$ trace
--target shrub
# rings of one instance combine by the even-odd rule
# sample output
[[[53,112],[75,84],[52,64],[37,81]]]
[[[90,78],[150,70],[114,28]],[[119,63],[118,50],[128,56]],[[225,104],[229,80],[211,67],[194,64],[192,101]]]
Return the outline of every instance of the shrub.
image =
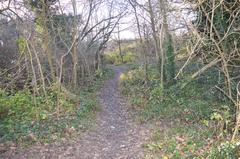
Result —
[[[129,63],[134,62],[136,58],[134,54],[131,52],[127,52],[123,57],[124,64],[125,63]]]
[[[19,91],[13,94],[10,94],[0,89],[0,114],[1,119],[0,124],[0,136],[1,140],[18,139],[19,135],[28,133],[28,129],[25,127],[31,127],[31,122],[39,122],[47,120],[51,120],[56,114],[57,110],[57,104],[60,106],[59,115],[60,116],[64,115],[65,111],[71,114],[76,110],[76,105],[77,99],[70,98],[66,98],[66,94],[60,91],[58,104],[57,102],[57,90],[55,84],[54,86],[48,88],[47,92],[47,96],[42,95],[34,96],[29,90],[25,90]]]
[[[122,64],[122,60],[120,54],[117,52],[112,52],[105,55],[105,57],[106,61],[111,64],[117,65]],[[123,57],[123,63],[129,63],[134,62],[135,58],[136,58],[134,54],[132,52],[128,52],[124,54]]]
[[[85,129],[91,125],[97,108],[96,96],[98,91],[101,87],[104,80],[114,75],[113,71],[109,69],[105,70],[100,70],[95,73],[94,79],[89,85],[81,87],[80,91],[78,96],[67,91],[63,86],[59,93],[59,84],[54,83],[46,89],[46,95],[41,95],[41,94],[34,96],[32,92],[25,88],[24,90],[10,93],[0,89],[0,142],[13,141],[22,144],[30,143],[35,141],[46,142],[50,142],[62,137],[67,137],[69,131],[66,129],[80,130],[80,131]]]
[[[105,58],[108,63],[117,65],[121,64],[121,58],[119,54],[114,52],[113,53],[109,53],[105,55]]]
[[[144,82],[144,69],[140,67],[140,68],[128,71],[127,73],[123,74],[120,75],[120,81],[123,86],[127,88],[127,87],[131,85],[132,86],[134,87],[135,85],[138,86],[142,86],[142,85]]]
[[[236,143],[228,142],[223,142],[225,143],[221,143],[217,148],[213,149],[210,155],[210,158],[213,159],[238,159],[240,156],[239,151],[240,153],[240,142],[234,142]]]
[[[175,84],[164,89],[161,88],[158,73],[155,68],[150,65],[149,68],[149,80],[147,84],[143,84],[144,71],[140,68],[134,68],[121,76],[122,82],[121,81],[123,91],[130,99],[133,108],[138,108],[137,111],[139,115],[138,118],[141,122],[145,122],[148,120],[161,119],[165,122],[168,121],[175,127],[170,127],[169,132],[165,133],[171,138],[176,139],[177,143],[175,144],[170,144],[168,137],[166,140],[164,132],[160,141],[167,144],[162,146],[161,150],[159,150],[159,144],[148,145],[148,148],[153,149],[157,149],[157,155],[161,154],[162,152],[171,158],[196,158],[194,157],[206,158],[211,152],[211,159],[235,159],[239,158],[239,143],[232,144],[228,143],[225,143],[210,152],[209,150],[228,134],[227,131],[232,131],[231,126],[232,117],[234,116],[229,102],[222,100],[216,100],[216,93],[213,89],[213,85],[215,81],[215,74],[210,74],[208,78],[201,76],[201,79],[190,82],[185,82],[188,81],[187,77],[180,79]],[[176,138],[177,134],[181,138]],[[209,140],[214,142],[204,142]],[[218,136],[216,139],[214,135]]]

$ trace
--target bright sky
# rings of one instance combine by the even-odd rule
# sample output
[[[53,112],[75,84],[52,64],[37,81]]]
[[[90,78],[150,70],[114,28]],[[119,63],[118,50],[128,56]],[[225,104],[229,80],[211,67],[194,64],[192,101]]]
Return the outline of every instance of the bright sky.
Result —
[[[129,15],[127,15],[120,21],[125,24],[121,24],[120,29],[121,30],[120,34],[120,38],[123,39],[133,39],[135,38],[135,34],[132,30],[131,26],[133,25],[133,21],[132,23],[130,16],[129,18]],[[59,0],[61,1],[60,3],[62,7],[63,5],[63,9],[65,13],[72,13],[72,0]],[[77,0],[77,12],[81,14],[84,9],[83,5],[82,5],[84,0]],[[117,38],[117,34],[113,34],[113,38]],[[103,15],[105,11],[104,10],[102,7],[101,9]]]
[[[120,33],[120,38],[123,39],[132,39],[136,37],[136,29],[134,25],[134,20],[133,15],[127,14],[121,21],[120,30],[122,30]],[[176,10],[169,18],[169,20],[170,24],[175,26],[179,25],[180,21],[183,22],[185,21],[183,20],[190,21],[193,19],[193,15],[188,13],[185,9],[185,11],[180,10],[185,7],[189,4],[183,3],[178,3],[180,4],[176,4],[170,5],[176,9]],[[60,4],[62,9],[64,13],[73,13],[72,4],[72,2],[75,0],[58,0],[60,1],[56,4],[58,5]],[[88,10],[87,6],[82,5],[85,4],[87,0],[76,0],[77,4],[77,13],[80,14],[84,15]],[[99,17],[102,16],[107,13],[106,11],[107,9],[103,4],[100,8],[100,9],[97,16]],[[0,2],[0,8],[4,8],[7,4],[8,3]],[[145,3],[146,0],[140,0],[142,4]],[[116,0],[116,2],[114,0],[114,3],[120,2],[120,0]],[[117,35],[115,34],[114,33],[113,38],[116,38]],[[17,8],[13,8],[16,10],[17,10]],[[21,1],[23,0],[19,0],[19,2]],[[12,6],[15,7],[17,6]]]

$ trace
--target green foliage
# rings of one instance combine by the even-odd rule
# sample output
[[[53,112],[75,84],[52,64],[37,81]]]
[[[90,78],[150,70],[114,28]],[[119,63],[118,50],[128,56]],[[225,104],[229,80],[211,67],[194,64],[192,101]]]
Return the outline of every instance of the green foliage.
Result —
[[[19,49],[20,54],[23,54],[25,52],[26,48],[26,41],[23,37],[19,37],[16,41],[17,45]]]
[[[187,80],[187,76],[168,88],[162,89],[159,83],[160,83],[156,66],[149,66],[149,80],[147,84],[143,83],[144,72],[143,69],[135,67],[123,75],[121,80],[122,92],[128,97],[133,108],[135,108],[138,113],[138,118],[141,122],[145,122],[149,120],[163,120],[163,123],[169,121],[165,125],[170,125],[167,130],[163,130],[157,135],[160,137],[156,137],[147,143],[145,147],[151,154],[155,154],[159,158],[163,157],[172,158],[206,158],[210,153],[210,149],[218,144],[218,140],[214,139],[215,135],[220,136],[220,140],[225,138],[223,137],[228,135],[227,131],[231,130],[230,125],[233,118],[232,105],[227,101],[223,99],[219,100],[219,94],[213,89],[216,82],[216,72],[214,69],[208,72],[197,80],[189,83],[183,87]],[[195,72],[196,66],[191,66],[185,70]]]
[[[142,92],[140,91],[143,90],[144,76],[144,70],[141,66],[141,68],[136,68],[138,69],[131,70],[126,73],[122,73],[120,76],[120,80],[122,87],[122,93],[126,95],[132,95],[136,97],[142,98],[141,94],[138,94]],[[137,99],[132,99],[133,103],[136,103],[133,101],[140,101]],[[130,88],[135,88],[133,89],[128,89]]]
[[[237,29],[240,23],[239,18],[234,18],[239,16],[238,9],[239,11],[240,2],[235,0],[227,0],[222,2],[218,1],[205,1],[201,3],[197,1],[192,1],[192,3],[198,3],[199,6],[197,10],[196,9],[197,18],[194,22],[199,32],[201,32],[201,36],[207,40],[208,44],[203,46],[201,52],[205,55],[205,59],[209,59],[216,58],[216,52],[220,52],[219,51],[214,41],[216,41],[224,54],[227,56],[231,57],[232,52],[233,52],[232,48],[235,48],[237,51],[240,47],[239,43],[240,41],[239,35],[240,31]],[[234,57],[229,60],[230,61],[237,65],[238,63],[235,57]],[[230,28],[234,30],[228,35]],[[213,17],[211,18],[208,17]]]
[[[164,43],[166,54],[167,59],[166,62],[166,77],[168,84],[172,85],[174,83],[175,71],[175,61],[174,52],[173,43],[171,35],[168,35],[166,41],[165,39]]]
[[[240,156],[240,142],[233,143],[229,142],[224,142],[226,143],[221,143],[217,148],[213,149],[210,155],[210,158],[213,159],[238,159]]]
[[[190,83],[183,89],[181,88],[182,82],[180,81],[176,84],[172,86],[167,89],[162,89],[160,85],[159,86],[160,81],[158,80],[157,71],[156,67],[149,67],[149,80],[148,85],[143,85],[144,81],[144,71],[140,68],[132,70],[120,77],[122,86],[122,92],[130,97],[137,98],[139,97],[144,99],[145,103],[144,104],[145,106],[143,110],[139,112],[142,116],[141,119],[148,120],[152,118],[166,117],[169,118],[176,116],[181,117],[183,121],[190,122],[197,122],[204,119],[209,119],[212,113],[213,113],[213,109],[218,107],[219,103],[216,101],[212,101],[215,92],[208,91],[209,85],[202,86],[202,83],[198,83],[198,81]],[[131,90],[128,88],[131,87]]]
[[[99,69],[95,71],[95,77],[102,78],[103,77],[105,73],[102,69]]]
[[[105,58],[108,63],[117,65],[121,64],[121,58],[119,54],[115,53],[109,53],[105,55]]]
[[[54,118],[54,114],[53,116],[52,113],[56,112],[57,106],[56,108],[57,100],[57,92],[52,88],[48,88],[47,98],[41,95],[35,96],[28,90],[19,91],[14,94],[8,94],[7,92],[1,91],[0,104],[1,108],[0,108],[2,116],[0,124],[0,136],[1,140],[18,139],[18,137],[27,133],[29,133],[22,129],[22,126],[30,126],[32,121],[39,122],[44,121],[48,119]],[[75,108],[77,100],[68,99],[64,98],[60,93],[59,105],[61,105],[62,112],[60,115],[64,112],[72,113]]]
[[[36,18],[35,26],[36,32],[40,34],[44,33],[44,28],[42,22],[42,21],[39,17],[37,20]]]
[[[151,151],[157,151],[162,148],[162,144],[156,143],[148,143],[150,144],[146,144],[147,149]]]
[[[58,92],[59,85],[54,83],[51,87],[47,88],[47,96],[39,95],[35,96],[27,89],[14,93],[10,93],[0,89],[0,142],[12,141],[20,143],[30,143],[38,141],[45,142],[50,142],[61,138],[62,137],[69,137],[78,132],[75,130],[83,130],[90,126],[94,118],[95,113],[98,109],[96,99],[97,92],[101,87],[104,80],[113,76],[113,71],[109,70],[104,70],[99,73],[102,76],[96,75],[96,80],[89,86],[81,88],[80,95],[77,96],[65,91]]]
[[[110,52],[107,52],[105,55],[106,62],[110,63],[111,64],[118,65],[123,63],[121,62],[126,63],[131,63],[135,61],[136,59],[136,53],[134,49],[136,47],[135,44],[131,44],[127,43],[128,44],[122,44],[121,48],[122,52],[121,50],[122,58],[119,52],[119,49],[117,48],[114,50]],[[123,62],[122,60],[123,58]]]
[[[127,53],[123,55],[123,62],[126,63],[134,62],[136,58],[134,54],[131,52],[127,52]]]
[[[151,90],[150,89],[149,96],[149,100],[152,100],[153,102],[153,104],[160,104],[164,95],[163,92],[164,91],[162,87],[160,86],[158,86],[156,87]]]
[[[195,158],[199,159],[206,158],[209,153],[209,149],[212,145],[211,146],[211,132],[206,129],[203,129],[203,128],[199,130],[197,125],[192,125],[190,126],[186,124],[183,124],[179,122],[175,122],[172,126],[167,128],[163,130],[156,130],[146,145],[146,149],[150,154],[156,158],[162,158],[164,157],[169,159],[190,158]],[[206,142],[206,141],[210,141],[210,142]]]
[[[47,6],[51,4],[51,5],[55,3],[57,1],[55,0],[28,0],[29,3],[32,8],[42,9]]]
[[[130,103],[134,106],[138,107],[142,107],[142,106],[144,103],[144,99],[143,99],[140,97],[134,97],[136,98],[132,98],[130,101]]]
[[[223,3],[219,2],[206,1],[200,4],[201,7],[199,7],[196,13],[197,13],[198,19],[196,19],[195,23],[200,32],[206,30],[205,34],[209,37],[210,35],[208,34],[211,29],[211,25],[214,25],[215,28],[214,33],[216,30],[221,38],[222,38],[227,31],[230,26],[233,27],[235,27],[239,25],[240,21],[239,19],[236,19],[233,24],[232,21],[233,20],[234,20],[235,11],[238,10],[239,4],[240,3],[234,0],[229,0],[225,1]],[[207,16],[205,13],[213,9],[213,3],[215,3],[216,8],[214,8],[214,12],[210,11],[208,16],[213,16],[210,14],[214,13],[213,20],[213,24],[212,24],[208,21]],[[235,32],[234,35],[235,33],[234,37],[239,40],[238,36],[237,35],[239,33]],[[233,37],[229,37],[228,36],[227,41],[232,40]],[[215,36],[213,37],[216,39],[219,37]],[[224,6],[226,7],[221,7]]]
[[[113,53],[109,53],[105,55],[105,58],[108,63],[116,65],[122,64],[122,60],[120,54],[117,52],[111,52]],[[136,57],[135,56],[133,53],[129,52],[128,52],[124,54],[123,57],[123,62],[125,63],[129,63],[134,62]]]

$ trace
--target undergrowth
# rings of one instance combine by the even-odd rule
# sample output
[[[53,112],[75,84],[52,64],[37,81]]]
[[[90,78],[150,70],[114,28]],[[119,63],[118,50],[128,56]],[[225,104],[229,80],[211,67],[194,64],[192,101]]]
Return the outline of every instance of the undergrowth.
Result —
[[[55,86],[49,87],[47,91],[47,96],[35,96],[27,89],[11,94],[3,90],[0,90],[0,143],[5,143],[6,147],[10,143],[28,145],[35,142],[51,142],[62,138],[71,137],[82,131],[88,128],[93,122],[95,116],[95,112],[98,110],[96,98],[97,93],[105,80],[113,76],[113,71],[109,69],[97,72],[91,84],[86,87],[81,87],[79,91],[73,92],[78,95],[66,96],[66,92],[61,92],[58,104],[60,105],[60,110],[57,109],[57,98]]]
[[[140,122],[161,121],[161,123],[150,140],[145,145],[146,150],[149,152],[145,158],[171,158],[175,159],[184,158],[213,158],[236,159],[240,156],[235,152],[240,151],[239,142],[232,143],[225,142],[230,139],[230,135],[232,132],[234,116],[233,106],[231,104],[224,96],[218,92],[214,86],[217,80],[216,70],[212,69],[204,76],[199,77],[197,80],[189,82],[188,77],[178,80],[176,84],[164,89],[161,88],[156,66],[150,66],[148,71],[149,81],[144,81],[144,69],[141,67],[134,67],[120,77],[122,89],[122,93],[127,96],[132,107],[138,114],[138,119]],[[188,68],[189,75],[194,70],[194,65]]]
[[[107,62],[111,64],[118,65],[122,64],[122,62],[125,63],[129,63],[133,62],[136,58],[134,54],[130,52],[128,52],[123,55],[122,54],[122,58],[119,54],[120,53],[114,52],[110,53],[109,53],[105,55],[105,58]]]
[[[118,65],[125,63],[131,63],[135,61],[136,59],[136,55],[133,50],[134,46],[135,45],[127,45],[125,46],[126,45],[122,46],[122,52],[120,56],[119,49],[116,49],[112,51],[107,53],[104,56],[104,60],[105,58],[106,62],[111,64]]]

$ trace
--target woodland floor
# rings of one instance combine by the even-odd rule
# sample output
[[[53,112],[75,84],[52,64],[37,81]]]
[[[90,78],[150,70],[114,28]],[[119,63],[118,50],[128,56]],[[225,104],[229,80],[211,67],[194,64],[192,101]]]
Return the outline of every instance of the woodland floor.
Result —
[[[13,159],[11,158],[18,159],[139,159],[144,158],[144,151],[142,147],[143,144],[147,139],[150,134],[151,129],[145,125],[141,124],[135,122],[133,113],[129,109],[126,100],[122,97],[121,97],[118,85],[119,76],[125,69],[121,66],[113,66],[113,68],[115,75],[111,80],[106,81],[98,96],[98,99],[100,106],[101,111],[97,114],[96,124],[93,129],[86,132],[77,137],[73,140],[69,141],[52,143],[43,145],[39,144],[23,149],[11,150],[1,155],[0,154],[0,158]]]

